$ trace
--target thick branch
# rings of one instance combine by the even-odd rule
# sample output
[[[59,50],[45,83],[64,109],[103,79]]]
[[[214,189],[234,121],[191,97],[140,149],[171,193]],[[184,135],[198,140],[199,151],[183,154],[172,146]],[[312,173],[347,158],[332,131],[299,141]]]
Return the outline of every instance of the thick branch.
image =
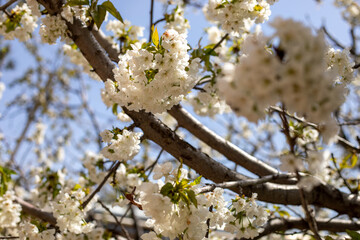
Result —
[[[180,126],[186,129],[195,136],[208,145],[222,154],[230,160],[241,166],[245,168],[251,172],[259,176],[274,175],[278,174],[278,171],[274,168],[257,159],[239,148],[230,142],[221,137],[209,129],[201,123],[183,108],[179,105],[172,108],[169,112],[177,121]]]
[[[247,179],[242,175],[233,171],[209,157],[209,156],[196,149],[182,139],[152,114],[143,111],[137,112],[131,111],[124,109],[125,111],[143,131],[146,137],[155,142],[176,158],[183,160],[185,164],[192,168],[200,174],[216,183],[231,181],[237,181]],[[109,79],[114,79],[112,70],[114,66],[113,64],[92,34],[79,20],[75,19],[73,24],[68,23],[69,30],[72,34],[72,38],[91,65],[104,82]],[[360,199],[354,196],[343,193],[327,185],[320,185],[314,188],[312,192],[306,194],[309,204],[326,207],[347,215],[360,217]],[[254,192],[258,192],[258,200],[280,204],[285,204],[300,205],[299,189],[295,186],[291,186],[268,183],[243,188],[243,194],[250,195]],[[277,173],[277,171],[258,160],[243,152],[243,164],[260,174],[258,168],[262,169],[262,175],[272,175]],[[251,164],[248,162],[249,158],[253,160]],[[232,189],[238,192],[239,189]],[[215,135],[210,137],[215,139]],[[230,145],[225,142],[224,145]],[[253,163],[256,167],[251,166]],[[215,150],[218,147],[214,146]]]
[[[20,204],[24,212],[30,215],[40,219],[51,224],[55,226],[56,224],[56,219],[51,213],[42,211],[33,205],[19,198],[16,198],[16,202]]]
[[[308,229],[308,224],[304,219],[292,217],[288,219],[273,219],[268,222],[265,226],[264,230],[256,239],[269,234],[275,232],[283,231],[291,229]],[[315,220],[319,230],[325,230],[331,232],[343,232],[347,229],[352,230],[360,230],[360,222],[354,222],[349,220],[335,219],[332,220],[320,218]]]

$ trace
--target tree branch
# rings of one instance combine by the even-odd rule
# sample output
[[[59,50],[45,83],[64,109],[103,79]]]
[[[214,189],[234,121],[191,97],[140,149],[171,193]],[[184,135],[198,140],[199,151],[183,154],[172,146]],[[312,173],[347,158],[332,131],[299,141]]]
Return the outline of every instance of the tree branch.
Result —
[[[155,142],[163,148],[177,159],[182,159],[185,164],[200,174],[216,183],[244,180],[249,179],[241,174],[233,171],[208,156],[195,148],[183,140],[168,127],[165,125],[151,113],[130,111],[124,108],[124,111],[133,119],[135,124],[142,129],[146,137]],[[74,24],[67,23],[72,38],[93,68],[103,81],[109,79],[114,80],[113,70],[114,65],[106,54],[93,35],[78,19],[74,19]],[[329,208],[341,213],[347,214],[350,216],[360,216],[360,200],[357,196],[343,193],[329,185],[321,184],[314,188],[312,192],[306,194],[306,198],[310,204]],[[300,205],[299,189],[295,186],[282,185],[270,183],[266,183],[243,188],[243,193],[250,197],[253,192],[258,193],[258,200],[274,203],[283,204]],[[256,164],[256,168],[252,167],[252,171],[258,172],[257,168],[262,168],[264,175],[270,175],[278,173],[271,171],[270,167],[255,158],[244,153],[249,158],[243,159],[244,164],[251,165],[245,160],[253,158],[253,164]],[[268,174],[265,173],[264,169],[268,169]],[[238,189],[231,189],[237,192]]]
[[[252,156],[239,148],[230,142],[221,137],[209,129],[201,123],[183,108],[179,105],[175,105],[172,109],[168,111],[177,121],[180,126],[186,129],[195,136],[202,141],[212,148],[216,150],[235,163],[243,167],[253,173],[259,176],[274,175],[278,174],[278,170],[268,165]]]
[[[280,218],[272,219],[266,224],[263,232],[257,237],[254,239],[258,239],[271,233],[282,231],[285,231],[291,229],[308,229],[308,223],[304,220],[300,218],[291,217],[288,219]],[[319,230],[325,230],[331,232],[344,232],[345,229],[354,230],[360,230],[360,222],[355,222],[348,220],[336,219],[329,221],[329,219],[319,218],[315,220]]]
[[[55,217],[49,212],[46,212],[39,209],[33,205],[19,198],[17,196],[15,201],[21,205],[23,211],[28,214],[37,218],[38,218],[55,226],[57,221]]]

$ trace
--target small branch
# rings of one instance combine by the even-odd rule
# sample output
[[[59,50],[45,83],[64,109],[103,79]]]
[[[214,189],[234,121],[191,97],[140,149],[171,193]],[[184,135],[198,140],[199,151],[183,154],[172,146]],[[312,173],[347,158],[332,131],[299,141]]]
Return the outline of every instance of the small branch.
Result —
[[[337,46],[342,49],[345,49],[345,46],[343,45],[334,38],[327,30],[325,26],[322,26],[321,28],[322,30],[329,39]]]
[[[153,25],[155,26],[159,23],[166,20],[165,18],[162,18],[160,19],[156,21],[155,21]]]
[[[149,42],[151,42],[152,38],[152,34],[153,18],[153,14],[154,4],[154,0],[151,0],[150,15],[150,21],[149,36]]]
[[[20,198],[16,197],[15,201],[21,205],[23,211],[28,214],[37,218],[38,218],[55,226],[57,221],[55,217],[54,217],[52,213],[43,211],[39,209],[33,205],[25,201]]]
[[[115,214],[100,200],[98,200],[98,203],[113,217],[115,221],[120,227],[124,234],[127,239],[131,239],[131,236],[130,238],[129,234],[124,227],[121,222],[120,222]]]
[[[343,182],[348,189],[351,193],[354,193],[351,188],[350,186],[344,177],[342,176],[341,169],[338,168],[335,157],[334,156],[332,152],[331,157],[331,158],[334,164],[336,170],[339,176],[343,181]]]
[[[254,239],[258,239],[271,233],[283,231],[290,229],[307,229],[308,225],[306,221],[300,218],[291,217],[287,219],[283,218],[278,218],[270,219],[264,228],[264,231],[257,237]],[[316,218],[315,221],[317,225],[319,230],[325,230],[331,232],[344,232],[345,229],[354,230],[359,230],[359,226],[360,222],[354,222],[350,220],[336,219],[329,221],[329,218]]]
[[[154,163],[150,165],[146,170],[145,168],[145,172],[149,170],[150,168],[150,171],[147,175],[145,179],[145,181],[149,179],[148,178],[152,172],[155,166],[158,162],[161,156],[164,151],[164,149],[162,148],[157,157]]]
[[[103,180],[98,186],[82,204],[82,208],[85,208],[94,197],[101,189],[109,178],[117,169],[120,165],[121,162],[120,161],[116,161],[111,168],[108,173]]]
[[[210,50],[208,54],[210,55],[213,51],[221,45],[224,40],[226,40],[226,39],[229,35],[227,32],[214,47]],[[203,61],[202,59],[201,63]]]
[[[290,179],[296,177],[296,176],[297,175],[289,173],[291,174],[279,174],[266,176],[256,179],[252,179],[239,181],[235,181],[227,182],[216,184],[211,184],[202,188],[201,187],[200,193],[203,193],[213,191],[216,187],[225,188],[237,188],[253,186],[280,179]]]
[[[315,218],[309,208],[307,201],[305,197],[304,189],[300,187],[299,188],[300,195],[302,207],[305,213],[306,217],[306,221],[308,224],[311,231],[313,232],[315,239],[319,240],[323,240],[322,239],[318,232],[318,228],[316,223]],[[300,180],[300,175],[298,171],[296,172],[298,180],[299,182]]]
[[[10,1],[0,7],[0,11],[4,11],[11,5],[17,1],[18,0],[10,0]]]
[[[317,124],[309,122],[305,120],[304,119],[291,114],[287,111],[285,111],[285,110],[275,106],[271,106],[270,108],[269,106],[269,111],[272,112],[276,112],[285,114],[286,116],[291,118],[299,122],[300,122],[306,126],[308,126],[312,127],[317,130],[319,130],[319,128]]]

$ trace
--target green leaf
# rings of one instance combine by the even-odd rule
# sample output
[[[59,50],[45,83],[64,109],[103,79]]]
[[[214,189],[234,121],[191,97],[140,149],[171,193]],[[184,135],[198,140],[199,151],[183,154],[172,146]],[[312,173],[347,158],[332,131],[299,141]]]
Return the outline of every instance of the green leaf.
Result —
[[[285,216],[290,217],[290,215],[287,211],[281,210],[279,211],[278,212],[280,216],[280,217],[284,217]]]
[[[98,28],[99,30],[100,28],[100,27],[105,19],[106,13],[106,7],[105,9],[102,5],[98,5],[96,8],[96,10],[92,12],[92,16],[95,23]]]
[[[164,196],[168,196],[171,191],[172,191],[173,187],[173,185],[169,182],[167,183],[161,188],[160,193]]]
[[[334,240],[332,237],[328,236],[327,237],[326,235],[325,240]]]
[[[187,194],[190,200],[194,205],[197,209],[197,201],[195,192],[192,190],[187,190]]]
[[[351,237],[352,240],[360,240],[360,234],[358,232],[346,229],[347,234]]]
[[[73,189],[73,191],[75,191],[82,188],[80,184],[76,184]]]
[[[190,203],[189,197],[185,194],[183,192],[179,192],[180,198],[185,202],[188,207],[189,207]]]
[[[201,175],[197,177],[190,185],[192,186],[200,184],[202,176]]]
[[[1,196],[6,193],[6,192],[8,188],[8,184],[11,180],[11,175],[16,174],[16,172],[10,169],[0,166],[0,196]]]
[[[112,111],[114,115],[118,115],[118,104],[114,103],[116,104],[113,104],[112,109]]]
[[[156,27],[155,30],[153,25],[152,28],[153,31],[152,36],[152,41],[157,48],[159,45],[159,37],[158,32]]]
[[[89,5],[89,3],[90,5],[89,0],[68,0],[66,4],[66,6],[76,6],[85,5]]]
[[[340,164],[340,169],[347,168],[353,168],[356,164],[358,159],[357,154],[351,153],[347,155],[342,159],[342,160]]]
[[[358,232],[346,229],[348,230],[346,230],[347,234],[351,237],[351,240],[360,240],[360,234]]]
[[[101,7],[102,6],[112,15],[121,22],[123,23],[123,19],[120,14],[114,6],[110,1],[107,1],[103,3],[102,3]]]

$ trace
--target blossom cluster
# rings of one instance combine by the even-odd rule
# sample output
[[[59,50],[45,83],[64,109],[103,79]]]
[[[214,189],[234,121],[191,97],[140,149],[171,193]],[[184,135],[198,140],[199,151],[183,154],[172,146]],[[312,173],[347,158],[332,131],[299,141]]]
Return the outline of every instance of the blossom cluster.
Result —
[[[2,229],[12,227],[16,227],[19,222],[20,222],[20,218],[21,206],[17,203],[15,203],[15,195],[14,191],[10,190],[6,191],[4,195],[0,196],[0,228]]]
[[[132,40],[135,40],[143,36],[144,27],[137,26],[133,25],[131,25],[131,21],[125,20],[121,22],[115,19],[107,22],[106,29],[108,31],[113,32],[115,38],[118,39],[124,39],[128,37]]]
[[[285,154],[280,157],[281,162],[280,169],[284,171],[294,172],[299,171],[305,172],[307,174],[304,176],[302,176],[298,184],[299,187],[303,188],[308,191],[312,190],[313,187],[321,183],[321,181],[326,182],[328,179],[329,173],[328,168],[328,164],[330,157],[330,155],[328,151],[321,152],[312,150],[313,151],[308,151],[305,157],[297,155],[290,153]]]
[[[225,226],[225,231],[230,231],[228,232],[236,233],[236,237],[240,239],[243,238],[253,238],[259,236],[259,230],[257,227],[264,225],[268,221],[269,214],[264,207],[257,205],[256,201],[257,195],[256,193],[253,193],[251,198],[237,197],[232,203],[232,209],[233,215],[227,220],[231,223]]]
[[[52,15],[47,15],[43,18],[41,19],[42,23],[39,32],[41,39],[43,43],[54,44],[56,43],[56,41],[60,36],[63,41],[67,38],[67,27],[66,23],[62,18],[60,14],[56,14],[58,15],[50,16]]]
[[[108,143],[110,144],[101,150],[101,154],[106,158],[113,161],[125,161],[130,160],[139,152],[140,148],[140,138],[142,134],[130,131],[125,129],[120,133],[114,133],[108,130],[102,131],[101,136],[104,142]]]
[[[329,70],[334,71],[334,74],[338,76],[338,77],[337,81],[341,82],[348,83],[352,82],[354,79],[354,68],[353,70],[354,63],[350,61],[349,54],[349,50],[336,50],[332,48],[330,48],[327,52],[325,57]]]
[[[11,17],[7,16],[4,12],[0,17],[0,34],[6,38],[4,39],[12,40],[16,38],[20,41],[26,41],[31,38],[32,33],[37,26],[37,21],[39,16],[34,13],[30,7],[34,6],[33,1],[29,1],[31,5],[26,4],[18,5],[13,8],[11,12]],[[36,1],[35,2],[37,5]]]
[[[279,46],[271,50],[266,48],[266,43],[269,39],[259,34],[247,37],[243,46],[243,54],[236,65],[227,64],[222,71],[224,75],[220,81],[219,87],[227,102],[236,113],[246,117],[253,122],[265,116],[265,109],[280,102],[291,112],[295,112],[300,116],[305,116],[309,121],[332,126],[335,121],[331,118],[331,114],[344,102],[347,92],[345,84],[336,83],[336,76],[333,71],[329,71],[326,62],[326,53],[327,47],[322,35],[314,36],[310,29],[298,22],[291,20],[285,20],[278,18],[271,24],[276,30],[275,36],[279,37]],[[329,127],[323,130],[331,131],[331,135],[336,134],[336,129]]]
[[[195,113],[202,116],[208,116],[212,117],[216,115],[217,114],[221,114],[225,112],[229,112],[229,107],[218,95],[218,90],[215,84],[213,84],[210,82],[211,83],[207,83],[202,89],[204,90],[198,92],[197,95],[193,95],[189,97],[189,100],[194,109]]]
[[[90,180],[94,183],[100,183],[104,178],[106,174],[106,172],[101,172],[97,170],[98,168],[99,161],[101,162],[105,159],[103,155],[94,153],[92,152],[87,152],[83,160],[83,164],[86,169],[87,169],[88,173],[89,180]]]
[[[102,90],[102,99],[107,106],[111,106],[115,104],[122,106],[126,106],[128,109],[138,111],[142,109],[149,112],[158,113],[166,111],[183,99],[184,95],[188,93],[196,83],[200,59],[196,58],[189,63],[189,56],[187,53],[188,48],[186,38],[175,30],[171,29],[166,31],[162,36],[161,46],[160,41],[155,44],[157,48],[151,47],[145,49],[135,45],[132,45],[133,50],[129,50],[123,55],[119,56],[119,60],[118,67],[114,69],[115,78],[115,82],[108,80],[105,84],[105,89]]]
[[[95,196],[88,205],[83,209],[81,207],[81,203],[84,199],[85,195],[84,191],[81,189],[77,189],[79,190],[67,192],[63,190],[60,193],[57,198],[52,204],[52,211],[54,216],[57,220],[57,225],[62,232],[69,232],[77,234],[83,233],[87,233],[93,230],[94,224],[85,222],[85,213],[90,210],[94,201],[97,201]]]
[[[259,233],[259,226],[261,226],[268,220],[268,214],[263,208],[258,206],[255,201],[256,195],[249,199],[238,197],[233,203],[230,210],[223,196],[224,190],[216,187],[213,192],[201,193],[201,189],[197,180],[192,183],[187,177],[188,173],[185,169],[172,169],[170,162],[165,164],[156,166],[154,170],[154,179],[166,178],[164,184],[160,179],[157,183],[149,182],[145,182],[138,188],[139,200],[146,216],[151,217],[146,223],[154,228],[154,232],[152,232],[142,235],[142,239],[161,239],[157,236],[169,237],[171,239],[181,236],[184,239],[193,239],[191,240],[203,239],[210,228],[210,232],[216,229],[224,229],[237,234],[237,236],[246,236],[250,238],[256,237]]]
[[[166,29],[172,29],[176,30],[179,34],[183,34],[187,35],[188,30],[190,27],[189,21],[188,20],[184,18],[184,8],[180,5],[178,5],[173,11],[171,14],[165,16],[166,23],[165,28]]]
[[[50,229],[39,232],[39,230],[36,225],[32,224],[29,222],[25,222],[20,225],[19,238],[21,240],[55,240],[55,229]]]
[[[224,0],[209,0],[208,5],[205,6],[204,11],[205,15],[209,21],[221,24],[222,29],[229,33],[241,34],[245,32],[249,32],[251,26],[255,23],[262,23],[268,19],[271,13],[270,9],[270,5],[276,1],[256,0],[252,0],[240,1],[234,0],[230,1]]]

